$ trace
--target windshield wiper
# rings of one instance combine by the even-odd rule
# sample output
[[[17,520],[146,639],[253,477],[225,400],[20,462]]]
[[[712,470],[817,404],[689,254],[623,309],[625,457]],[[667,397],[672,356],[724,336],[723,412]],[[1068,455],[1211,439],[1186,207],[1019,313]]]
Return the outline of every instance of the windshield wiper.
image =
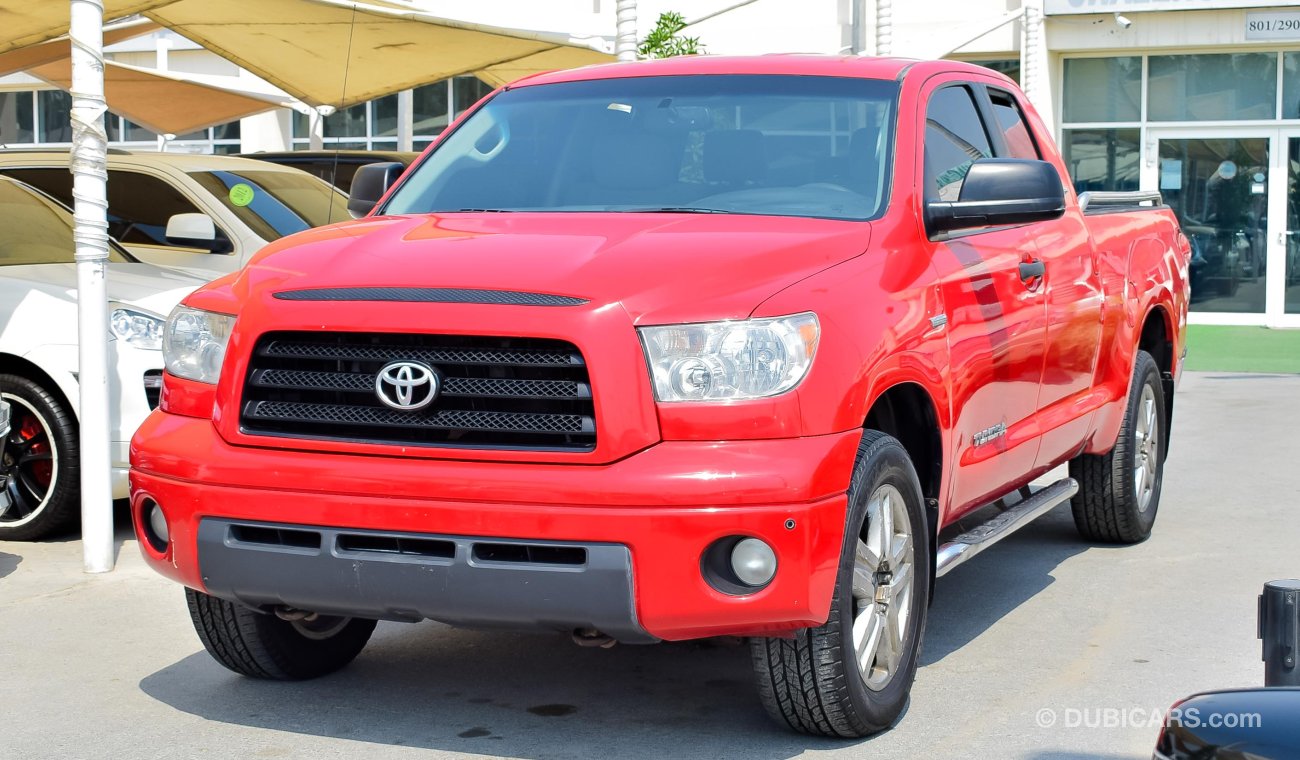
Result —
[[[667,206],[663,207],[648,207],[628,208],[611,209],[609,210],[624,213],[677,213],[700,214],[727,214],[732,212],[725,210],[701,207],[679,206]]]

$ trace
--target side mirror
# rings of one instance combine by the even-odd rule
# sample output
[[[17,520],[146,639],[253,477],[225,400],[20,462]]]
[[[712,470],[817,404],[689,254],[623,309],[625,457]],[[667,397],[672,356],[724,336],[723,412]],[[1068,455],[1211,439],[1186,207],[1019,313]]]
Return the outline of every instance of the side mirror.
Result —
[[[354,218],[359,218],[370,213],[380,200],[397,181],[406,167],[400,162],[382,162],[362,166],[353,176],[347,208]]]
[[[1239,760],[1246,757],[1255,760],[1280,760],[1300,757],[1300,732],[1295,731],[1295,716],[1300,714],[1300,688],[1275,687],[1201,693],[1180,701],[1170,708],[1153,756],[1170,760]]]
[[[926,228],[930,235],[959,230],[989,226],[1030,223],[1058,218],[1065,212],[1065,198],[1062,180],[1055,167],[1044,161],[1020,159],[979,159],[971,165],[965,177],[957,201],[929,201],[925,206]]]
[[[206,250],[210,252],[221,252],[227,245],[227,241],[218,232],[212,219],[204,213],[182,213],[171,216],[168,220],[165,231],[166,241],[172,245]]]

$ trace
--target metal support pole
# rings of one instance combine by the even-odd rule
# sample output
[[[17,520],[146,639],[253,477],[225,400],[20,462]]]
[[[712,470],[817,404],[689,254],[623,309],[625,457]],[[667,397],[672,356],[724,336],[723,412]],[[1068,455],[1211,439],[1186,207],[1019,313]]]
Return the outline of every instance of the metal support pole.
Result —
[[[892,55],[893,27],[892,0],[876,0],[875,51],[876,56],[887,56]]]
[[[616,28],[615,51],[617,60],[621,62],[626,61],[636,61],[638,43],[637,30],[636,0],[618,0],[616,7]]]
[[[83,558],[85,572],[95,573],[111,571],[114,563],[108,377],[107,273],[108,249],[106,183],[106,140],[102,42],[103,0],[70,0],[71,79],[73,144],[70,166],[73,176],[75,258],[78,282],[80,475]]]
[[[1300,686],[1300,667],[1296,667],[1300,644],[1300,580],[1273,580],[1266,583],[1258,601],[1258,636],[1262,641],[1262,659],[1265,664],[1265,676],[1264,683],[1265,687],[1288,686]]]

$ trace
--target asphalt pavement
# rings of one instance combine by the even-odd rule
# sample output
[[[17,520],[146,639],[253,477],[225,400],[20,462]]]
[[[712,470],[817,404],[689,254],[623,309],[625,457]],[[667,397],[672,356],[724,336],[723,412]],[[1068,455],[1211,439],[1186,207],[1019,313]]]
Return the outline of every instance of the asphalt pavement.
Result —
[[[0,543],[0,758],[662,758],[1011,758],[1027,760],[1149,758],[1162,713],[1175,699],[1203,689],[1260,685],[1263,673],[1255,626],[1256,595],[1269,579],[1300,577],[1300,377],[1206,373],[1186,375],[1179,393],[1159,519],[1152,539],[1132,548],[1091,545],[1078,538],[1064,506],[939,580],[910,709],[895,729],[864,741],[834,741],[785,733],[769,722],[754,694],[747,647],[717,641],[585,650],[556,635],[465,632],[437,624],[381,623],[370,645],[350,668],[317,681],[286,684],[243,679],[221,668],[205,654],[188,620],[180,588],[145,568],[126,524],[119,524],[117,571],[97,577],[81,573],[81,544],[72,538],[36,544]]]

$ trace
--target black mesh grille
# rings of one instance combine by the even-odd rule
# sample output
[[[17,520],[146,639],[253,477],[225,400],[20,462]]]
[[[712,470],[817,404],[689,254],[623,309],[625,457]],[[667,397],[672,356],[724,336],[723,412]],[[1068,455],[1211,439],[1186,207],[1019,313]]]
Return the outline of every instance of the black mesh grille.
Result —
[[[249,363],[241,412],[241,429],[251,434],[395,444],[464,447],[589,450],[595,447],[596,435],[592,396],[584,360],[574,345],[554,340],[494,337],[345,333],[271,333],[259,339]],[[387,363],[402,360],[425,362],[437,373],[441,388],[434,403],[418,411],[402,411],[385,406],[376,393],[376,377]]]

